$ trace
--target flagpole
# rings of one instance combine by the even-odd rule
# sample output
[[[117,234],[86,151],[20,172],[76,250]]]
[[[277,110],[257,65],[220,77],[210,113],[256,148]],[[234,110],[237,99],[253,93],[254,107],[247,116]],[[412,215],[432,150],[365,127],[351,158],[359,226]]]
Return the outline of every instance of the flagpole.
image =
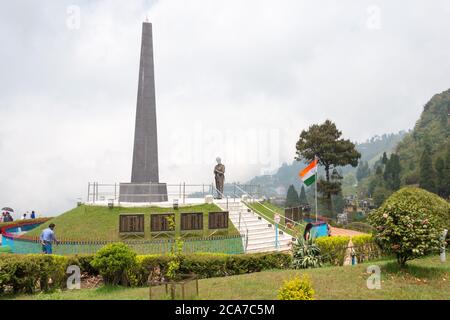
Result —
[[[317,186],[318,170],[318,162],[316,166],[315,189],[315,211],[316,223],[318,220],[318,208],[317,191]],[[315,156],[315,160],[317,160],[317,156]]]

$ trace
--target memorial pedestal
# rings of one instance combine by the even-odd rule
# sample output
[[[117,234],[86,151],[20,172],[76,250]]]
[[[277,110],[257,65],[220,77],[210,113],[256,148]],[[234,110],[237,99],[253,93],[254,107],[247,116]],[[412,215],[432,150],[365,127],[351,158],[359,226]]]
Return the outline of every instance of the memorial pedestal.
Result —
[[[164,202],[168,201],[167,186],[165,183],[148,183],[144,184],[126,183],[120,183],[120,188],[119,201],[122,202],[141,203],[160,202]]]

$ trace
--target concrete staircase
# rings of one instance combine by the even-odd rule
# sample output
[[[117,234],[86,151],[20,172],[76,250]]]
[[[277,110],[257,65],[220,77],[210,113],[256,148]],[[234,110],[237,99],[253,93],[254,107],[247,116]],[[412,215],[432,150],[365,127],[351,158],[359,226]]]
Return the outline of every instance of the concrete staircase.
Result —
[[[285,233],[278,235],[278,248],[276,247],[276,243],[275,227],[269,222],[252,211],[237,198],[236,202],[230,201],[228,204],[229,218],[242,235],[246,235],[248,229],[248,241],[246,253],[271,252],[276,251],[285,251],[290,250],[291,246],[292,237]],[[227,205],[224,203],[216,203],[223,210],[227,211]],[[244,246],[245,244],[245,238],[244,240]]]

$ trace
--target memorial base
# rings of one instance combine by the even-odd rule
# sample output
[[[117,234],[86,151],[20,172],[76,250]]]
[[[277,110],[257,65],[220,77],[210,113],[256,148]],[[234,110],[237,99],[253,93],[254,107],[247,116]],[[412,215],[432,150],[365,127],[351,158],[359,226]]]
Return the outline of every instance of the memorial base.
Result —
[[[143,203],[160,202],[164,202],[168,201],[167,184],[163,183],[147,183],[143,184],[129,183],[120,183],[120,189],[119,200],[120,202]]]

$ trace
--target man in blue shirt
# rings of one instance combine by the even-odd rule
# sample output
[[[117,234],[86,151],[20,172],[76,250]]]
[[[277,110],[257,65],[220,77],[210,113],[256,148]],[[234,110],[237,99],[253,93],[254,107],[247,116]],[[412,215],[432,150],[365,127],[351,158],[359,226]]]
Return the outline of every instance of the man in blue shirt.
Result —
[[[52,254],[52,243],[55,242],[58,244],[59,242],[55,237],[54,231],[55,225],[56,224],[51,223],[48,228],[43,230],[40,236],[40,238],[42,246],[42,250],[44,254]]]
[[[32,211],[31,216],[30,218],[33,219],[37,218],[36,217],[35,211]]]

